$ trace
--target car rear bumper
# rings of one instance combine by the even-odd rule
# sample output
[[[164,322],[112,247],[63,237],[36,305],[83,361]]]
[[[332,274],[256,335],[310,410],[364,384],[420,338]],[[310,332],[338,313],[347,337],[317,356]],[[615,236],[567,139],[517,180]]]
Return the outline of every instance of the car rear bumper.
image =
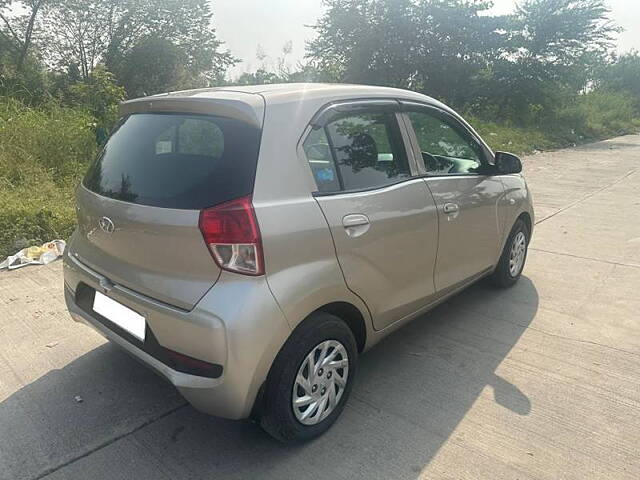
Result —
[[[248,277],[224,273],[219,281],[200,301],[192,311],[183,311],[109,282],[105,277],[86,266],[69,250],[64,259],[65,299],[69,312],[75,321],[85,323],[170,381],[195,408],[206,413],[226,418],[237,419],[249,416],[258,392],[266,377],[274,358],[291,331],[271,293],[264,277]],[[91,310],[78,294],[84,289],[96,289],[146,317],[149,334],[143,343],[130,338],[115,326]],[[168,349],[221,367],[217,378],[194,375],[172,367],[157,351],[151,343],[156,343],[160,350]]]

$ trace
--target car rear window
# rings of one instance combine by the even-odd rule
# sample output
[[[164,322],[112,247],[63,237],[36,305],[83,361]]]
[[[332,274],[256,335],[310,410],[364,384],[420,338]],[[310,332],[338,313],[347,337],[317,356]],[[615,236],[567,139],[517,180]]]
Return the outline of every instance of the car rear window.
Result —
[[[138,113],[124,118],[111,136],[102,152],[90,168],[83,182],[85,187],[100,195],[132,203],[169,208],[188,209],[201,209],[252,193],[260,140],[260,129],[231,118],[204,115],[148,113]]]

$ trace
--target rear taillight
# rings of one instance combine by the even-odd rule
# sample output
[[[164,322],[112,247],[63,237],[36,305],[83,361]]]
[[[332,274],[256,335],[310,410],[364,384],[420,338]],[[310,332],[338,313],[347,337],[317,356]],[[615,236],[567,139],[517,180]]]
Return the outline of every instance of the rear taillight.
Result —
[[[263,275],[264,269],[261,238],[250,195],[200,211],[199,226],[206,243],[218,265],[223,269],[239,273],[251,275]]]

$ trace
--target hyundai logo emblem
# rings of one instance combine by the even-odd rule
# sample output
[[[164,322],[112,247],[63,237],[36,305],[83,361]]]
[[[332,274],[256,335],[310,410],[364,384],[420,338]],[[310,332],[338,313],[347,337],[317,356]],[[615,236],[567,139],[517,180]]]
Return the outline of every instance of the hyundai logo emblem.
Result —
[[[104,216],[100,218],[99,223],[100,228],[105,232],[109,234],[113,233],[115,229],[115,225],[111,219],[105,216]]]

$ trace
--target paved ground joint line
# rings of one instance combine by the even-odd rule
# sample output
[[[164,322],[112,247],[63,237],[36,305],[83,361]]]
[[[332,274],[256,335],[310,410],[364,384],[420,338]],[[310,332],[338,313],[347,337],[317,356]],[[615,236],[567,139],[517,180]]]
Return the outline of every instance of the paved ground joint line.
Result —
[[[67,466],[71,465],[77,461],[87,457],[100,450],[160,420],[189,405],[186,402],[165,412],[144,422],[130,430],[114,437],[91,449],[85,452],[80,455],[53,467],[47,469],[35,476],[32,480],[39,480],[44,478]]]
[[[637,169],[632,169],[626,173],[626,174],[610,183],[592,192],[587,194],[571,203],[561,208],[555,212],[535,222],[535,226],[536,225],[540,224],[549,219],[577,205],[590,198],[615,185],[621,182],[630,176],[636,173]]]
[[[583,344],[596,346],[626,354],[640,357],[640,353],[620,348],[590,340],[558,334],[550,332],[545,329],[523,324],[506,319],[501,318],[487,313],[462,306],[461,309],[465,311],[479,315],[489,319],[522,327],[527,330],[535,331],[535,332],[562,340]],[[563,314],[576,320],[581,320],[580,316],[567,313]],[[491,337],[478,334],[484,338],[490,339]]]
[[[543,329],[538,328],[529,326],[528,329],[535,331],[544,335],[567,341],[600,347],[633,356],[640,356],[639,353],[605,344],[594,341],[572,337],[564,335],[552,333]],[[567,315],[573,318],[579,319],[580,318],[572,315]]]
[[[529,250],[531,250],[554,255],[563,256],[580,259],[598,262],[613,265],[634,268],[640,268],[640,264],[618,262],[614,261],[582,256],[563,252],[557,252],[533,247],[529,247]]]

